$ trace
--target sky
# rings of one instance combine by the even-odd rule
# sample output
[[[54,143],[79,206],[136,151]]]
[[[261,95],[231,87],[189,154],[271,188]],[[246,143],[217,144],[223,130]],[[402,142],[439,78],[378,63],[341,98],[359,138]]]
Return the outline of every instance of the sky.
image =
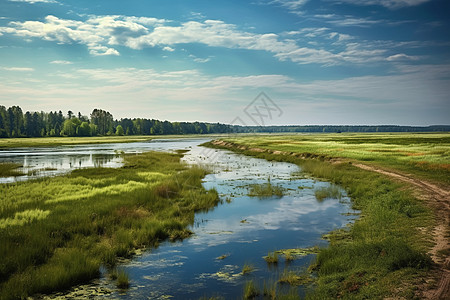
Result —
[[[442,0],[207,0],[0,0],[0,105],[7,106],[19,105],[24,111],[73,111],[88,115],[96,108],[107,110],[116,118],[150,118],[173,121],[198,121],[245,125],[376,125],[383,124],[406,125],[450,125],[450,1]]]

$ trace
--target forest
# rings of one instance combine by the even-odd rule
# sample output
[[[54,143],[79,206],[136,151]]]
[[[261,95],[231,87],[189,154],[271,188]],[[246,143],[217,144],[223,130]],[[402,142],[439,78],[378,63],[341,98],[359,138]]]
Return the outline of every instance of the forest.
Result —
[[[127,118],[115,119],[110,112],[100,109],[94,109],[89,117],[78,112],[77,114],[69,110],[65,115],[62,111],[38,112],[23,112],[19,106],[6,107],[0,105],[0,138],[30,137],[85,136],[128,135],[169,135],[202,134],[243,133],[267,133],[290,132],[306,133],[319,132],[335,133],[348,132],[437,132],[450,131],[450,126],[446,125],[422,126],[372,125],[357,125],[349,126],[337,125],[279,126],[242,126],[217,123],[193,122],[179,122],[161,121],[156,119],[136,118]]]

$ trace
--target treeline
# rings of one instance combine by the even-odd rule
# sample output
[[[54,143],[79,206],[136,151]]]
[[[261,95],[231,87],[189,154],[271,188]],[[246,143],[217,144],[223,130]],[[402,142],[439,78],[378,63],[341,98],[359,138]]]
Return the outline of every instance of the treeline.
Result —
[[[101,109],[94,109],[89,117],[69,111],[64,115],[62,111],[48,112],[23,112],[19,106],[5,107],[0,105],[0,138],[25,137],[85,136],[110,135],[165,135],[239,133],[278,133],[283,132],[302,133],[313,133],[322,132],[329,133],[352,132],[427,132],[450,131],[450,125],[429,126],[425,127],[413,126],[395,126],[391,125],[371,126],[334,126],[324,125],[302,126],[239,126],[216,123],[192,122],[173,122],[139,118],[123,118],[115,121],[112,114]]]
[[[297,126],[265,126],[264,127],[258,126],[240,126],[234,129],[234,132],[243,133],[280,133],[284,132],[301,133],[316,133],[320,132],[327,133],[360,132],[446,132],[450,131],[450,125],[417,126],[384,125],[317,125]]]
[[[62,111],[54,112],[29,112],[23,113],[22,109],[18,106],[14,106],[7,108],[0,105],[0,138],[29,137],[81,136],[114,135],[147,135],[202,134],[227,133],[233,132],[233,126],[217,123],[189,122],[173,122],[139,118],[125,118],[118,120],[114,120],[113,115],[110,113],[101,109],[94,109],[88,118],[80,113],[76,114],[69,110],[65,116]]]

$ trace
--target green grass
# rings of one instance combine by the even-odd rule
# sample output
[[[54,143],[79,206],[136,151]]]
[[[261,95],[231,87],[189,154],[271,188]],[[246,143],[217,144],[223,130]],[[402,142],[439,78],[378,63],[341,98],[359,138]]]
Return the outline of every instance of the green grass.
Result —
[[[85,282],[99,276],[99,265],[114,266],[118,257],[131,257],[136,249],[156,246],[165,239],[176,240],[188,237],[192,233],[186,228],[193,223],[195,212],[210,209],[218,203],[217,191],[205,191],[200,184],[206,173],[205,169],[189,168],[180,162],[180,154],[150,152],[139,155],[125,155],[125,164],[121,169],[99,168],[77,170],[66,176],[39,179],[31,181],[0,185],[0,258],[0,299],[24,298],[37,293],[47,293],[65,289],[78,283]]]
[[[17,176],[24,175],[23,173],[17,170],[17,169],[21,167],[21,165],[20,164],[12,163],[0,163],[0,177],[4,177]]]
[[[306,155],[276,154],[265,152],[253,152],[233,147],[234,151],[266,159],[296,163],[306,172],[317,178],[327,180],[344,188],[351,199],[353,208],[361,210],[361,216],[350,228],[339,230],[326,236],[330,243],[329,247],[319,250],[315,264],[310,268],[318,274],[317,287],[308,294],[308,299],[368,299],[390,297],[409,297],[414,294],[414,287],[420,278],[424,277],[432,263],[430,258],[425,253],[431,247],[430,237],[433,221],[433,214],[423,203],[415,198],[411,189],[407,185],[394,182],[384,175],[360,169],[347,162],[331,163],[326,156],[311,152],[305,160]],[[258,136],[257,138],[246,137],[241,140],[233,139],[241,145],[248,145],[253,148],[269,144],[273,149],[285,151],[282,143],[278,149],[273,140],[277,139],[285,139],[285,137],[262,138]],[[424,134],[424,139],[435,140]],[[296,150],[303,153],[301,145]],[[300,137],[305,140],[310,137]],[[304,141],[307,146],[310,142]]]

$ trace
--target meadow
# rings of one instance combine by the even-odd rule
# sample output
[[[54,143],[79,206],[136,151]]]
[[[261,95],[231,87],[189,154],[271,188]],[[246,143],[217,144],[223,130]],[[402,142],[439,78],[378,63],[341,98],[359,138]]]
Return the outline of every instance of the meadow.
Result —
[[[314,134],[280,135],[240,136],[226,138],[227,141],[234,142],[252,147],[281,151],[300,153],[307,157],[321,156],[325,158],[338,158],[364,162],[366,164],[380,166],[384,168],[410,173],[420,178],[450,185],[450,133],[368,133],[364,134],[358,133],[335,133],[333,134]]]
[[[449,156],[450,134],[316,134],[309,135],[237,136],[221,139],[229,143],[208,143],[210,147],[225,148],[244,154],[275,161],[284,161],[298,164],[306,172],[317,178],[326,180],[345,188],[352,201],[353,208],[361,211],[360,217],[349,227],[332,232],[324,237],[330,242],[328,247],[320,249],[315,262],[309,269],[317,278],[314,286],[307,295],[306,299],[382,299],[388,297],[412,299],[420,295],[420,289],[430,288],[425,282],[433,265],[432,259],[427,253],[433,245],[432,232],[436,220],[432,210],[421,200],[416,198],[415,190],[411,186],[394,180],[384,175],[359,168],[353,165],[359,162],[400,172],[407,172],[418,178],[425,178],[448,189],[450,160]],[[334,189],[316,194],[317,199],[325,198],[328,193],[335,194]]]
[[[116,269],[117,259],[132,257],[137,250],[155,247],[162,241],[168,239],[173,241],[188,237],[191,233],[187,228],[194,221],[194,212],[213,208],[218,202],[218,196],[215,190],[206,191],[200,184],[207,171],[196,167],[190,168],[180,162],[181,154],[149,152],[144,154],[124,155],[124,167],[118,169],[106,168],[78,169],[65,176],[54,177],[9,184],[0,185],[0,257],[0,299],[24,298],[40,293],[49,293],[68,288],[76,284],[86,282],[99,276],[101,266],[105,266],[111,278],[116,278],[118,288],[126,288],[128,284],[127,274]]]

